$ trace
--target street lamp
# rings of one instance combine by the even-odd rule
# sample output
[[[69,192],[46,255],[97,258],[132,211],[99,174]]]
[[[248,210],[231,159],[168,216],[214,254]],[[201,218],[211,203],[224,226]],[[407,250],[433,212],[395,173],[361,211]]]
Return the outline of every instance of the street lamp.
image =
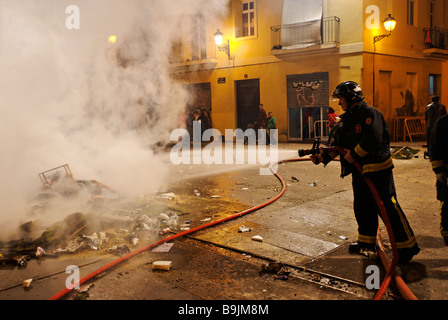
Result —
[[[218,28],[214,35],[216,45],[217,45],[220,52],[225,52],[227,55],[229,60],[231,60],[230,51],[230,44],[228,38],[225,44],[223,44],[223,34]]]
[[[117,36],[115,35],[110,35],[108,39],[108,43],[113,45],[114,44],[117,42]]]
[[[383,22],[385,29],[390,33],[379,35],[374,37],[374,45],[377,41],[378,42],[385,38],[390,36],[395,29],[397,22],[391,15],[390,13]]]

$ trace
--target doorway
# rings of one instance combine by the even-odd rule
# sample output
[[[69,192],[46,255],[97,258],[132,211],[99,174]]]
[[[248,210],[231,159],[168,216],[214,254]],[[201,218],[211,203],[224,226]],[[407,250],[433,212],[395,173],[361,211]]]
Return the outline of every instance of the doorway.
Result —
[[[319,73],[287,75],[287,97],[288,119],[288,141],[303,141],[318,138],[327,138],[329,133],[328,130],[328,114],[327,112],[329,104],[329,76],[328,72],[319,72]]]
[[[236,81],[236,89],[237,111],[237,127],[245,131],[246,129],[254,124],[258,116],[260,100],[260,83],[259,79],[252,79],[250,80],[242,80]]]

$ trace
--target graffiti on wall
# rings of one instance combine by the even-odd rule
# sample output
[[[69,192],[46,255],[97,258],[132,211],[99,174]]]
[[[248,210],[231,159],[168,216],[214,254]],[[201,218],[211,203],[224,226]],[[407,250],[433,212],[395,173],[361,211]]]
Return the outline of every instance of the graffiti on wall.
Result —
[[[289,138],[294,139],[309,139],[325,135],[325,129],[322,121],[327,119],[327,109],[329,105],[329,74],[325,72],[323,73],[300,74],[287,76],[287,96],[288,118],[288,124]]]
[[[288,101],[288,108],[315,107],[319,107],[328,106],[329,94],[328,73],[312,73],[314,74],[291,75],[287,77],[288,91],[287,89]]]
[[[406,89],[406,93],[401,92],[401,95],[404,100],[404,105],[400,108],[396,108],[395,111],[395,116],[398,117],[413,117],[418,115],[418,106],[416,105],[414,96],[412,92]]]

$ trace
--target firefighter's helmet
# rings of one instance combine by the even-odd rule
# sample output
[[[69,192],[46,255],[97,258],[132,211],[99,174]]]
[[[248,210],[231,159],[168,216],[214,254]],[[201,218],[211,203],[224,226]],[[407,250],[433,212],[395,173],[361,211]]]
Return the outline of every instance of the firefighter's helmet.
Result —
[[[357,101],[361,101],[364,100],[364,96],[361,87],[356,82],[350,81],[345,81],[337,86],[332,95],[333,100],[334,99],[338,99],[342,97],[344,97],[349,103]]]

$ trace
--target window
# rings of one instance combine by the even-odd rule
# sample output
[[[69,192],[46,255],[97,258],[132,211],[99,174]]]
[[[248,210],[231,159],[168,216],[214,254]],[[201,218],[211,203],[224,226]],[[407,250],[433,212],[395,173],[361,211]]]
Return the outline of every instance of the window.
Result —
[[[235,34],[237,38],[242,37],[252,37],[257,35],[257,19],[256,4],[256,0],[252,1],[243,1],[239,2],[239,7],[235,12],[235,20],[236,34]]]
[[[434,27],[435,10],[435,1],[432,0],[430,4],[430,26],[431,28]]]
[[[255,28],[256,18],[255,20],[256,14],[255,7],[255,3],[254,1],[250,1],[242,4],[243,8],[242,9],[242,25],[243,37],[254,36],[256,27]]]
[[[430,74],[429,77],[429,94],[432,95],[440,95],[440,82],[441,76],[437,74]]]
[[[199,14],[191,16],[191,24],[190,22],[191,28],[191,50],[192,60],[195,61],[207,58],[206,45],[205,21],[204,14],[199,13]]]
[[[414,25],[414,0],[407,0],[407,24],[410,25]]]

